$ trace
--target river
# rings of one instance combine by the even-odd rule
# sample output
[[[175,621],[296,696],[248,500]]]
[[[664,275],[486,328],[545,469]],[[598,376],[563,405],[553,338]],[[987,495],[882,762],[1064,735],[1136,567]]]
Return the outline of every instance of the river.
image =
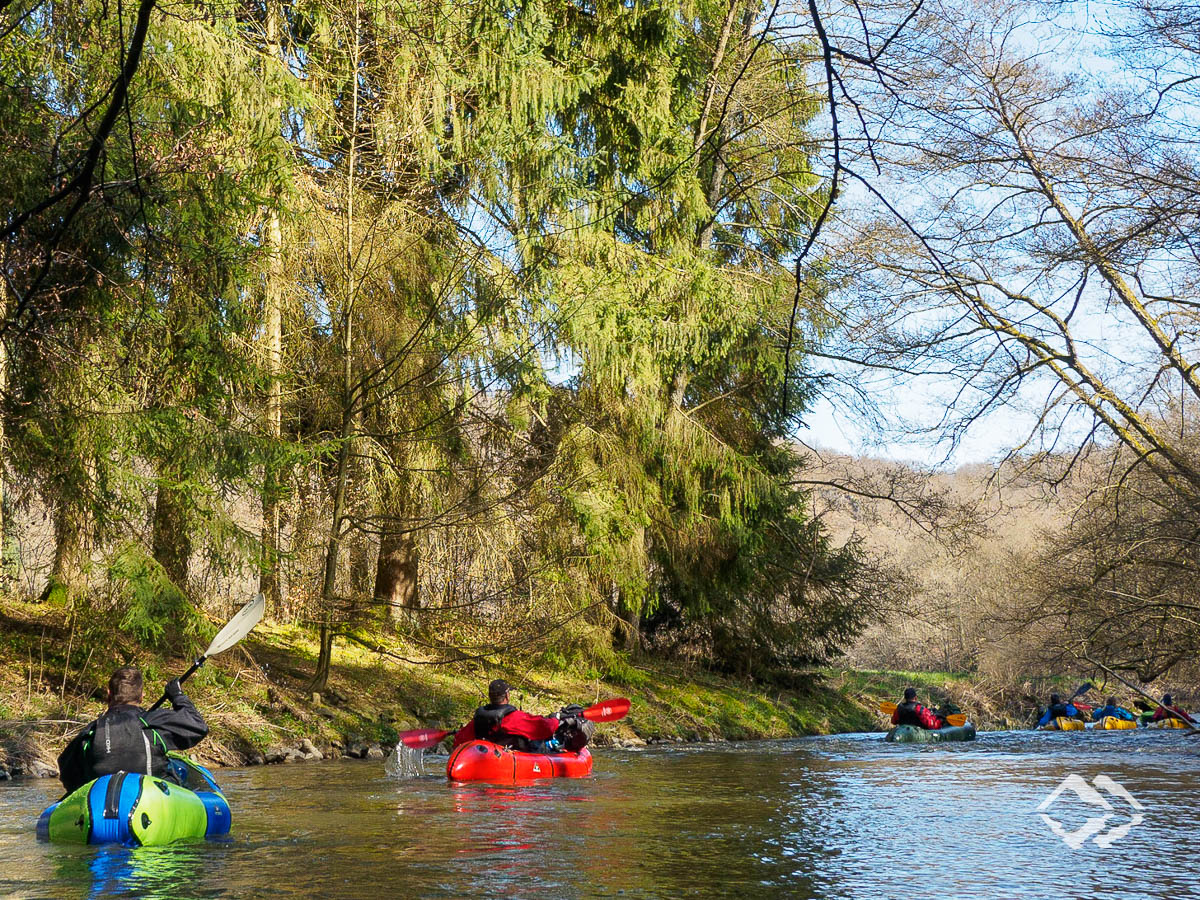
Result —
[[[871,898],[931,895],[979,898],[1200,898],[1200,867],[1192,856],[1200,830],[1200,743],[1179,732],[985,733],[974,743],[925,746],[885,744],[879,735],[852,735],[773,742],[658,747],[642,751],[598,749],[593,777],[520,786],[451,785],[440,772],[445,758],[427,758],[427,776],[391,779],[381,763],[345,761],[218,771],[234,812],[231,840],[135,850],[47,845],[35,841],[33,823],[58,786],[48,780],[0,784],[0,896],[25,898],[169,898],[264,897],[300,898],[785,896],[791,898]],[[1091,817],[1109,816],[1095,836],[1072,850],[1040,816],[1038,805],[1072,774],[1091,784],[1102,774],[1123,786],[1143,809],[1137,810],[1112,789],[1099,791],[1113,809],[1087,805],[1068,789],[1045,811],[1067,836]]]

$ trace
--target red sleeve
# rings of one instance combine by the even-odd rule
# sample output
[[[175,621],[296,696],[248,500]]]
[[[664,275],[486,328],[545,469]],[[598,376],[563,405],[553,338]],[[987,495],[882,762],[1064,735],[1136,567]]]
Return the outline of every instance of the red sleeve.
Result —
[[[1159,719],[1159,713],[1162,714],[1161,718],[1178,718],[1185,722],[1192,723],[1192,719],[1178,707],[1172,707],[1166,708],[1160,707],[1156,713],[1154,719]]]
[[[942,724],[940,719],[930,710],[922,706],[919,708],[918,715],[921,720],[923,726],[928,730],[938,730]]]
[[[537,741],[547,740],[553,736],[559,724],[558,719],[554,717],[535,716],[520,710],[516,710],[503,718],[501,727],[505,733]]]
[[[451,747],[456,747],[464,743],[475,740],[475,735],[472,719],[456,733]]]
[[[893,713],[891,717],[891,721],[893,725],[899,725],[899,713],[897,708]]]

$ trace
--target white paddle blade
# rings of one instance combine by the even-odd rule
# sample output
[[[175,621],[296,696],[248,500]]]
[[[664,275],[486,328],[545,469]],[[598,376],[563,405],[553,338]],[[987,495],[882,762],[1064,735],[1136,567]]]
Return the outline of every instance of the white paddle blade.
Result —
[[[265,613],[265,596],[260,593],[256,598],[245,605],[227,624],[216,636],[203,656],[209,657],[222,652],[237,644],[259,623]]]

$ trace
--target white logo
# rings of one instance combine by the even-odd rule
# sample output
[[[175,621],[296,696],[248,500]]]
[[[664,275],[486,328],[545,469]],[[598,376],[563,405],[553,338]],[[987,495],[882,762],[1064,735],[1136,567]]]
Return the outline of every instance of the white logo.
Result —
[[[1107,848],[1125,836],[1135,826],[1143,821],[1143,805],[1122,786],[1107,775],[1098,775],[1091,784],[1079,775],[1071,773],[1036,807],[1042,819],[1056,836],[1060,837],[1072,850],[1078,850],[1090,837],[1100,848]],[[1105,810],[1105,814],[1088,818],[1078,829],[1069,832],[1056,820],[1044,812],[1067,790],[1073,791],[1076,796],[1085,803]],[[1124,801],[1133,811],[1128,821],[1116,827],[1108,828],[1108,821],[1115,813],[1114,807],[1097,789],[1102,790]]]

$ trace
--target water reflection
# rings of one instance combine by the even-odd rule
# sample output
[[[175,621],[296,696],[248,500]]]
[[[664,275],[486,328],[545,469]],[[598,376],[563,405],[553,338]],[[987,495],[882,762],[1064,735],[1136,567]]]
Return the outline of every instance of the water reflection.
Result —
[[[210,890],[206,891],[196,883],[205,861],[204,849],[188,844],[179,844],[166,847],[128,848],[117,845],[53,847],[49,855],[54,877],[47,880],[64,888],[71,888],[70,895],[91,898],[135,897],[150,900],[186,897],[208,897],[220,895]],[[50,896],[66,896],[69,892],[65,889],[55,893],[52,888]]]

